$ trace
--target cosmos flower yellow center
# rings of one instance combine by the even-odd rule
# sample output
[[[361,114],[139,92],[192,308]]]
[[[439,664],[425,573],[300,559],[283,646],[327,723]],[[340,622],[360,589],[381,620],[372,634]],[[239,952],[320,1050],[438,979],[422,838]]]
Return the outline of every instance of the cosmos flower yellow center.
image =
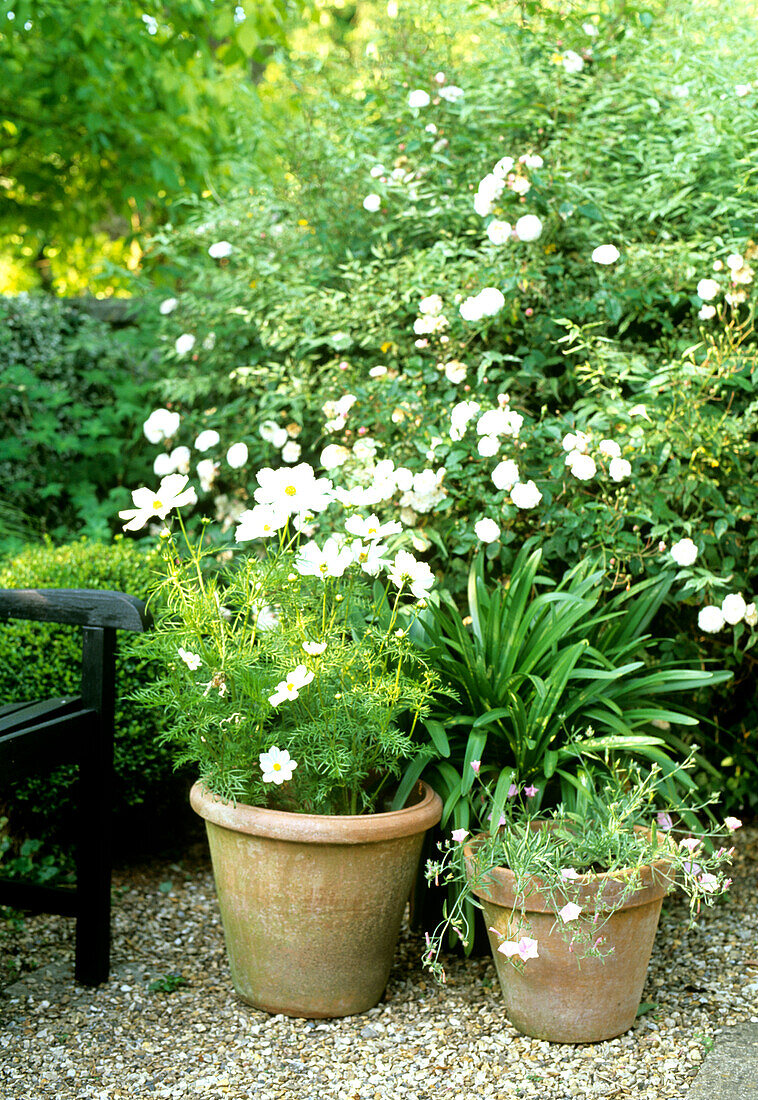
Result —
[[[285,494],[291,496],[295,496],[297,491],[295,485],[288,485],[285,489]]]

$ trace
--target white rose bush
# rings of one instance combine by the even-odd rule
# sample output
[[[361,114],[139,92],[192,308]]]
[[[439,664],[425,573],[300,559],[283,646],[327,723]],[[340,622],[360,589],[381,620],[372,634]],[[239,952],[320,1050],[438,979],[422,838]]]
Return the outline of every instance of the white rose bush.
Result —
[[[719,104],[711,150],[701,162],[696,137],[651,108],[634,139],[604,107],[604,82],[622,70],[632,86],[676,106],[711,94],[687,74],[665,75],[644,61],[639,26],[628,24],[621,44],[603,17],[578,11],[528,29],[531,61],[516,44],[508,15],[497,16],[503,44],[496,51],[470,46],[456,69],[441,63],[419,20],[390,19],[377,40],[383,67],[370,113],[365,110],[366,69],[346,77],[355,94],[341,119],[314,100],[330,123],[305,160],[286,159],[292,180],[275,186],[266,181],[200,206],[189,222],[158,240],[183,280],[157,293],[153,313],[166,371],[148,431],[156,477],[186,474],[199,497],[195,515],[221,521],[206,536],[216,552],[237,551],[234,533],[244,513],[246,529],[268,531],[276,517],[257,510],[255,471],[308,465],[330,481],[341,507],[403,525],[407,547],[456,597],[463,592],[472,555],[481,553],[496,576],[506,576],[525,540],[536,539],[554,576],[586,555],[599,557],[611,591],[648,576],[669,586],[660,617],[692,656],[738,665],[755,643],[754,609],[758,587],[754,509],[758,480],[748,405],[755,356],[752,326],[758,247],[743,228],[726,233],[705,199],[676,204],[683,168],[673,171],[670,152],[693,174],[707,170],[712,194],[741,195],[740,227],[758,224],[758,206],[744,181],[744,118],[751,97],[733,95]],[[323,547],[342,533],[335,506],[300,517],[300,537]],[[519,128],[504,127],[516,85],[519,89]],[[609,163],[601,132],[628,154]],[[195,444],[209,430],[219,438],[202,451]],[[702,47],[692,38],[693,72]],[[407,65],[409,43],[422,61]],[[650,33],[665,36],[665,15]]]

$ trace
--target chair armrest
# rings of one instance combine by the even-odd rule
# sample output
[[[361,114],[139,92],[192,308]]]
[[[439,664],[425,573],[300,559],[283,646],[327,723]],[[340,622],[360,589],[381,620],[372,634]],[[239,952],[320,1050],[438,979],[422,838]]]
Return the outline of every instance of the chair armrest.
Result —
[[[118,629],[142,632],[151,624],[151,617],[143,601],[126,594],[106,590],[84,589],[0,589],[0,620],[19,619],[65,624]]]

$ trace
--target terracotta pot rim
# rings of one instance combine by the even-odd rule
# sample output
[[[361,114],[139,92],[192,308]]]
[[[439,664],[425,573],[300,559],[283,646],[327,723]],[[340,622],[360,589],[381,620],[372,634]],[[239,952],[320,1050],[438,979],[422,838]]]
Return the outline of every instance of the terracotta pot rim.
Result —
[[[231,803],[212,794],[199,782],[195,783],[190,792],[190,803],[199,816],[215,825],[241,833],[286,841],[341,844],[355,844],[380,841],[413,835],[425,831],[438,823],[442,813],[442,800],[426,782],[419,781],[423,794],[419,801],[400,810],[362,815],[309,815],[250,806],[242,803]]]
[[[606,886],[607,894],[601,899],[603,907],[625,910],[648,904],[652,900],[664,896],[673,882],[670,863],[663,858],[641,867],[641,884],[620,906],[615,903],[624,886],[624,878],[631,873],[631,869],[621,869],[615,872],[585,872],[576,879],[567,881],[561,893],[565,900],[588,903],[594,901],[598,893]],[[522,908],[526,911],[541,912],[556,911],[555,902],[541,894],[541,882],[537,876],[532,877],[533,890],[525,895],[515,893],[515,874],[509,867],[499,866],[489,869],[489,881],[484,881],[472,891],[477,897],[507,908]],[[467,867],[473,862],[473,843],[479,838],[473,837],[464,847]]]

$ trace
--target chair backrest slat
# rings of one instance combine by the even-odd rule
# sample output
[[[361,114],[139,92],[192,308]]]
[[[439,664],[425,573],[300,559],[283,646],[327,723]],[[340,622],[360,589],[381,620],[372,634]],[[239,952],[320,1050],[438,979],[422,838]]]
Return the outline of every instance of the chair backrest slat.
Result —
[[[141,632],[150,624],[150,616],[143,601],[125,594],[106,590],[84,589],[0,589],[0,620],[19,619],[94,627],[109,628]]]

